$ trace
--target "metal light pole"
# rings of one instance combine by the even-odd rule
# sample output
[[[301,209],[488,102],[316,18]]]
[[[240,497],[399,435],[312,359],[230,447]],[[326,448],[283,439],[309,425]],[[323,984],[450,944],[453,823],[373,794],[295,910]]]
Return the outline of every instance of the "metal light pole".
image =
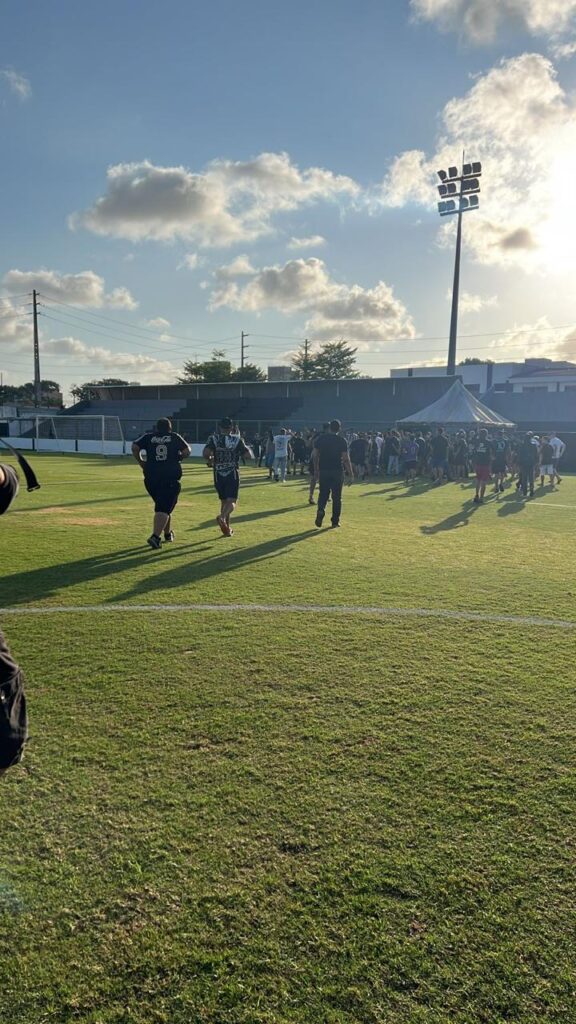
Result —
[[[462,216],[464,212],[479,208],[480,178],[482,169],[481,162],[463,163],[462,174],[458,175],[458,167],[450,166],[447,171],[441,169],[437,172],[441,182],[438,188],[441,200],[438,204],[439,216],[457,215],[457,231],[455,260],[447,369],[447,375],[456,375],[456,358],[460,268],[462,229]]]

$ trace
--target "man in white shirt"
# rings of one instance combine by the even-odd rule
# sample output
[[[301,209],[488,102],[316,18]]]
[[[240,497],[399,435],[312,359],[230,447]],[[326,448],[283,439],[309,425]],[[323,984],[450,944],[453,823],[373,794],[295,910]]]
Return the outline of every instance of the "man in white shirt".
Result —
[[[290,433],[285,428],[281,428],[279,434],[274,436],[274,461],[273,465],[274,473],[274,478],[277,483],[280,480],[284,484],[286,477],[288,453],[288,449],[290,438]]]
[[[566,449],[566,444],[557,435],[555,431],[550,438],[549,443],[554,452],[554,455],[552,463],[554,470],[557,483],[561,482],[558,472],[558,464]]]

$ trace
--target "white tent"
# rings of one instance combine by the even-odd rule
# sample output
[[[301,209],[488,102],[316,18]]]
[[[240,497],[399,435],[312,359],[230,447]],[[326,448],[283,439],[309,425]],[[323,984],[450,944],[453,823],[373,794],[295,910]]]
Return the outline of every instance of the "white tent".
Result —
[[[509,428],[514,425],[483,404],[466,389],[461,380],[457,378],[451,388],[439,399],[425,408],[410,416],[398,421],[399,426],[422,424],[454,426],[454,427],[477,426]]]

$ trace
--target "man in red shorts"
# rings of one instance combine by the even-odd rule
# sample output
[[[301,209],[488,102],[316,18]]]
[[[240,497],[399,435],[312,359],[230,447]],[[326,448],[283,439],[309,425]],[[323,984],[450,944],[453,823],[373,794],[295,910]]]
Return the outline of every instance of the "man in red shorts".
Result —
[[[491,477],[491,463],[494,453],[493,446],[488,437],[487,429],[480,429],[478,439],[473,454],[476,477],[476,493],[473,501],[478,504],[483,503],[486,486]]]

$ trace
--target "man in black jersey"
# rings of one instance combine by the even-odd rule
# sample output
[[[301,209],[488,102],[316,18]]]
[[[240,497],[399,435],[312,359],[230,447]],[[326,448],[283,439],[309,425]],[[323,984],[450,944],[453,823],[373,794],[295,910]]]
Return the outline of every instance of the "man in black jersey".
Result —
[[[495,478],[495,492],[504,492],[504,483],[507,471],[509,452],[509,446],[503,430],[499,429],[496,438],[493,442],[493,455],[492,472]]]
[[[0,777],[11,766],[17,763],[21,759],[27,736],[27,715],[22,673],[18,665],[12,657],[3,635],[0,630]],[[7,464],[0,464],[0,515],[7,511],[11,503],[17,495],[19,486],[18,477],[15,470]]]
[[[183,437],[172,430],[172,422],[166,418],[162,418],[157,421],[156,430],[146,433],[132,443],[132,454],[143,470],[145,487],[154,502],[154,510],[153,531],[147,542],[152,549],[159,549],[162,545],[162,531],[166,542],[173,542],[174,534],[171,528],[171,517],[180,495],[182,470],[181,460],[190,455],[191,449]],[[142,459],[142,452],[146,452],[146,459]]]
[[[345,438],[340,435],[341,423],[337,420],[332,420],[329,425],[329,432],[318,435],[314,443],[313,458],[319,481],[319,493],[315,525],[321,528],[324,517],[326,505],[331,493],[332,497],[332,511],[331,524],[333,528],[339,527],[340,522],[342,489],[345,471],[350,483],[353,478],[353,473],[348,452],[348,446]]]
[[[221,508],[216,520],[224,536],[232,537],[233,531],[230,526],[230,516],[235,509],[239,491],[239,463],[241,458],[253,459],[253,454],[239,434],[232,433],[233,423],[229,417],[224,417],[219,422],[218,431],[209,438],[203,450],[203,456],[214,470],[214,484],[221,503]]]

